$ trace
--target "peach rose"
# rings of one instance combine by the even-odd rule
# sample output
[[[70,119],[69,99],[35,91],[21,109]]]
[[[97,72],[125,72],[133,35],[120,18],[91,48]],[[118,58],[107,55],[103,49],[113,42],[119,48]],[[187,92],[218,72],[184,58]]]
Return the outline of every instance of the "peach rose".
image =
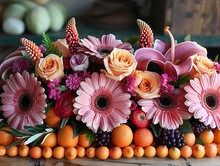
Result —
[[[216,72],[215,66],[213,61],[212,61],[206,57],[204,56],[195,55],[193,58],[193,67],[190,73],[191,78],[196,78],[200,77],[201,74],[208,74],[210,76],[215,72]]]
[[[69,50],[68,43],[67,45],[66,39],[58,39],[58,40],[54,42],[54,44],[62,54],[63,57],[70,57],[71,55],[70,51]]]
[[[160,75],[158,73],[147,71],[143,71],[137,70],[134,73],[135,78],[136,76],[136,84],[135,89],[134,89],[138,96],[142,98],[156,98],[160,96],[159,94],[161,83],[160,79]]]
[[[114,48],[112,52],[103,59],[104,61],[104,65],[106,70],[101,70],[101,72],[105,73],[107,77],[108,77],[117,81],[120,81],[125,77],[129,75],[136,69],[137,63],[137,62],[133,54],[132,54],[128,51],[127,50]]]
[[[44,58],[42,58],[38,61],[37,62],[35,66],[35,70],[36,74],[40,77],[45,81],[54,81],[52,80],[56,78],[56,79],[61,80],[64,76],[63,58],[58,56],[54,54],[50,54]]]

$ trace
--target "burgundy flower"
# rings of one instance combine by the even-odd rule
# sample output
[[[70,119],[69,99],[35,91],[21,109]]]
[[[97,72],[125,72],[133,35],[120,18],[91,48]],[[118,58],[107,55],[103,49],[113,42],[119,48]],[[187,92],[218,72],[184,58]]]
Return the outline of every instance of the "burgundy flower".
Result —
[[[60,98],[56,101],[55,108],[55,112],[59,117],[64,118],[68,117],[72,115],[73,115],[73,100],[75,97],[75,95],[70,91],[67,91],[63,92],[60,96]]]

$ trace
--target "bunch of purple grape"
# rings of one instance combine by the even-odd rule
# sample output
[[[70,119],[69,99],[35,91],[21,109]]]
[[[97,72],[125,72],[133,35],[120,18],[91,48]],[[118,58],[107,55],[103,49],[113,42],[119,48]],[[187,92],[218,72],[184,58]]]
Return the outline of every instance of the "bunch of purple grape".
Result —
[[[99,129],[96,134],[95,139],[93,143],[95,147],[105,146],[109,146],[111,141],[111,134],[110,132],[106,132],[105,130],[105,132],[100,129]]]
[[[165,145],[169,148],[174,147],[180,148],[185,145],[184,134],[182,134],[181,130],[177,129],[174,130],[162,129],[161,133],[159,137],[156,137],[156,143],[159,145]]]
[[[191,125],[191,129],[192,129],[195,135],[199,135],[200,134],[204,131],[206,130],[210,130],[212,128],[210,126],[206,126],[203,122],[201,122],[197,119],[191,118],[189,121]]]

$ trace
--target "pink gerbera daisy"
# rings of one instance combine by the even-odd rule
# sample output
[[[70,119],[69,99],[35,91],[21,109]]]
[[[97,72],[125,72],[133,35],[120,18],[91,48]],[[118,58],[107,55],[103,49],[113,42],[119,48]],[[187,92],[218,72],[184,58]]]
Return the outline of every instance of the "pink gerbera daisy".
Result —
[[[79,96],[75,98],[74,108],[75,106],[74,112],[77,116],[76,118],[84,123],[86,123],[87,127],[96,132],[99,128],[104,131],[110,131],[114,128],[118,126],[122,123],[126,123],[129,117],[130,113],[130,109],[131,103],[130,98],[130,94],[123,92],[119,82],[118,82],[106,77],[104,74],[99,74],[95,72],[91,75],[91,78],[86,78],[85,81],[81,82],[79,90],[77,90],[77,95]]]
[[[194,117],[208,126],[209,125],[213,128],[219,127],[217,128],[220,129],[220,103],[219,105],[220,99],[220,74],[214,73],[211,77],[207,75],[201,75],[199,79],[195,77],[195,79],[190,81],[189,85],[185,86],[184,88],[187,93],[185,96],[186,99],[185,104],[189,107],[188,111],[194,114]]]
[[[45,89],[41,87],[41,84],[34,75],[35,74],[30,74],[26,71],[23,71],[22,74],[18,73],[14,75],[10,75],[9,79],[6,80],[6,84],[3,87],[4,92],[0,95],[1,99],[2,105],[0,108],[3,112],[3,116],[6,118],[9,125],[14,128],[23,130],[25,125],[26,126],[36,126],[34,125],[43,123],[43,119],[45,118],[44,110],[47,105],[45,100],[46,98],[45,92],[44,94]]]
[[[97,62],[101,64],[103,63],[102,61],[104,57],[110,53],[114,48],[125,49],[131,52],[133,52],[133,50],[132,46],[128,43],[126,42],[124,43],[120,40],[116,40],[116,39],[115,35],[111,34],[107,35],[103,35],[101,38],[97,38],[93,36],[89,36],[85,39],[81,39],[81,42],[79,43],[81,47],[79,51],[84,53],[85,54],[90,56]]]
[[[184,96],[185,95],[184,91],[180,89],[176,89],[175,93],[170,95],[168,94],[164,94],[159,97],[160,98],[148,99],[142,99],[138,101],[138,105],[142,106],[142,109],[146,114],[147,119],[152,119],[153,124],[157,124],[159,123],[162,128],[169,129],[176,129],[181,125],[183,124],[183,119],[189,119],[191,116],[187,109],[188,109],[184,104],[185,99]]]

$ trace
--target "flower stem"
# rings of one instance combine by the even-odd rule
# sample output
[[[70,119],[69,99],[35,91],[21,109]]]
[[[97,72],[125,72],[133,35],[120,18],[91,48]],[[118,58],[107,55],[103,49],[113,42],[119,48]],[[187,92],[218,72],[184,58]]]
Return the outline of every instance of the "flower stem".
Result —
[[[167,32],[170,38],[171,42],[171,49],[170,60],[173,64],[174,62],[175,48],[175,43],[174,38],[172,34],[169,30],[170,27],[166,26],[164,29],[165,32]]]

